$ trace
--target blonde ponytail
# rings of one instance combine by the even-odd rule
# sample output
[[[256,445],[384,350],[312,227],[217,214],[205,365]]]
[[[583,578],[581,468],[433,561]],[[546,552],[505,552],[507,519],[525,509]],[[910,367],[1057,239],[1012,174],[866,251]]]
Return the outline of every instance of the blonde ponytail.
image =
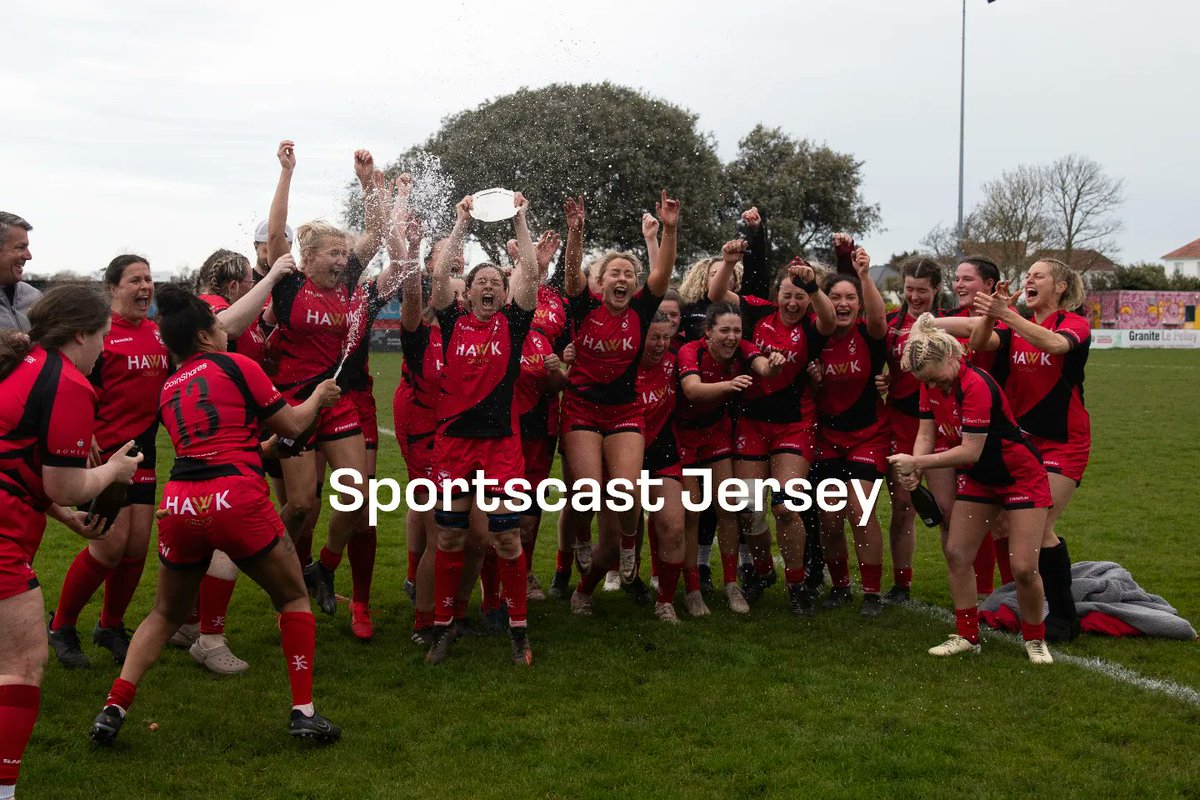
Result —
[[[965,353],[964,348],[954,337],[937,326],[932,314],[926,312],[920,315],[912,327],[901,358],[901,366],[903,370],[915,374],[928,366],[959,358]]]

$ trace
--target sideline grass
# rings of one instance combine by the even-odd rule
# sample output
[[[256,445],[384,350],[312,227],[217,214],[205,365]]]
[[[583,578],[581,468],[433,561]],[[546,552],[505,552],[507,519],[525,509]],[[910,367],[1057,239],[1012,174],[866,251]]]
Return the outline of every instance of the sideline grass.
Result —
[[[233,650],[253,665],[243,677],[216,679],[178,651],[168,652],[148,676],[115,750],[95,750],[86,735],[117,668],[85,636],[100,611],[98,598],[84,611],[80,624],[93,669],[69,674],[53,662],[47,668],[41,717],[27,753],[18,797],[35,798],[397,798],[797,797],[1003,797],[1052,791],[1061,797],[1200,795],[1196,737],[1200,709],[1066,664],[1033,670],[1018,647],[990,641],[979,658],[935,662],[923,652],[949,632],[945,625],[913,610],[889,609],[879,620],[862,620],[849,609],[798,622],[787,614],[782,589],[775,587],[748,619],[738,619],[714,601],[714,617],[667,629],[622,596],[598,594],[595,619],[576,620],[556,601],[531,605],[532,670],[512,669],[505,638],[468,640],[441,669],[428,669],[407,637],[411,611],[400,590],[405,562],[402,516],[393,513],[381,524],[375,588],[376,642],[363,646],[351,638],[345,606],[333,620],[318,614],[317,706],[346,730],[343,743],[323,751],[299,746],[286,738],[287,689],[274,621],[263,592],[243,578],[235,594],[228,632]],[[1086,385],[1095,443],[1086,478],[1061,526],[1076,559],[1118,560],[1149,591],[1163,595],[1194,623],[1200,623],[1200,591],[1195,580],[1195,467],[1200,464],[1200,420],[1193,410],[1200,390],[1200,352],[1104,351],[1091,354]],[[1147,675],[1200,688],[1196,643],[1085,637],[1062,651],[1100,657]],[[949,605],[937,536],[921,528],[913,595],[929,604]],[[52,524],[36,563],[50,607],[80,540]],[[381,424],[388,426],[399,357],[374,354]],[[544,583],[553,567],[553,515],[547,515],[535,563]],[[384,438],[379,475],[404,475],[395,442]],[[129,615],[135,623],[152,602],[151,568]],[[348,567],[338,574],[339,590],[349,591]]]

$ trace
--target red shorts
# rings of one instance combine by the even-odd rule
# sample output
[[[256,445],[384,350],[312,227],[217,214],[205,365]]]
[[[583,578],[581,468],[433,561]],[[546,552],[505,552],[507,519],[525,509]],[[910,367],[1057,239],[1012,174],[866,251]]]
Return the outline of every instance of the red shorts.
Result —
[[[703,466],[732,456],[733,450],[733,431],[732,420],[727,416],[723,416],[721,421],[709,427],[697,429],[691,429],[676,425],[675,433],[680,455],[680,462],[683,467]]]
[[[920,418],[905,413],[899,409],[887,405],[886,410],[891,439],[891,454],[912,454],[919,431],[920,423]]]
[[[358,435],[362,432],[354,402],[348,394],[343,394],[334,406],[320,410],[314,440],[316,442],[331,441]],[[300,404],[307,396],[307,392],[301,397],[303,387],[296,387],[280,392],[291,404]]]
[[[427,433],[405,435],[406,444],[404,448],[403,456],[407,467],[409,482],[418,478],[433,479],[434,450],[437,436],[432,431]]]
[[[603,405],[594,403],[571,393],[566,393],[561,406],[562,424],[562,434],[577,430],[595,431],[605,436],[617,433],[631,432],[644,433],[644,410],[638,402],[616,405]]]
[[[413,401],[413,391],[411,385],[401,379],[393,396],[393,421],[394,431],[403,456],[407,463],[408,457],[408,421],[411,413]]]
[[[1075,481],[1077,486],[1081,483],[1082,477],[1088,462],[1090,453],[1090,442],[1059,442],[1030,434],[1030,441],[1040,453],[1046,471],[1061,474]]]
[[[440,491],[446,481],[463,479],[472,486],[476,471],[482,471],[484,477],[498,482],[487,489],[487,494],[504,495],[504,487],[509,480],[525,479],[525,468],[519,436],[515,435],[501,438],[471,438],[447,436],[439,432],[435,440],[433,478]],[[470,492],[459,488],[452,492],[452,497],[459,497]]]
[[[850,432],[819,428],[816,438],[814,469],[819,472],[822,478],[841,478],[867,480],[884,479],[888,468],[887,458],[890,446],[890,431],[886,426],[877,425],[862,430]]]
[[[522,437],[521,441],[525,472],[525,476],[533,488],[548,478],[552,467],[556,443],[556,439],[549,437]]]
[[[30,562],[30,556],[17,541],[4,537],[0,537],[0,601],[22,594],[39,586],[39,582]]]
[[[814,457],[815,443],[815,430],[812,421],[804,421],[784,423],[772,423],[743,417],[737,421],[734,440],[735,458],[742,460],[767,460],[770,456],[780,454],[795,454],[811,463]]]
[[[158,548],[160,561],[170,569],[206,569],[214,550],[221,550],[237,563],[267,552],[287,533],[271,501],[265,480],[257,476],[237,475],[198,481],[169,481],[165,487],[160,508],[169,512],[158,521],[159,539]]]
[[[367,450],[377,450],[379,438],[377,419],[377,409],[375,400],[371,391],[361,390],[351,390],[345,393],[354,405],[365,442]]]
[[[989,485],[980,483],[961,472],[957,478],[957,500],[982,503],[1001,506],[1007,510],[1035,508],[1050,508],[1053,503],[1045,470],[1038,467],[1037,471],[1031,468],[1014,470],[1016,479],[1013,484],[1006,486]]]

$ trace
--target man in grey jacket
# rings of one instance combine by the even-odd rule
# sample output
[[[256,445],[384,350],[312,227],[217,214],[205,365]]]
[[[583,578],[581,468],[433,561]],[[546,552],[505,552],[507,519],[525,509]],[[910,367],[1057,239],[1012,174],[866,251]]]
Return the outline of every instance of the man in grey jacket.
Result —
[[[0,211],[0,330],[13,329],[28,332],[30,325],[26,312],[43,295],[37,289],[21,280],[26,262],[32,258],[30,250],[28,232],[33,228],[26,220],[14,214]]]

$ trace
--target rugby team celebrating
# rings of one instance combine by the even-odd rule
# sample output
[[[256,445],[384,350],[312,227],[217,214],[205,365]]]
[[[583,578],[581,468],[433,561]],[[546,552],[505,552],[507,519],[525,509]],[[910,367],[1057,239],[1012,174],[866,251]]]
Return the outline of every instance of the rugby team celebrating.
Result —
[[[21,275],[29,254],[29,222],[0,212],[0,308],[12,318],[0,340],[0,647],[0,798],[11,795],[39,706],[41,674],[50,646],[67,669],[89,666],[77,630],[82,610],[103,585],[103,604],[91,638],[122,666],[91,732],[98,743],[115,740],[143,676],[169,642],[221,675],[245,671],[223,631],[238,572],[264,587],[276,611],[292,694],[291,735],[335,742],[341,731],[312,707],[315,621],[309,597],[328,615],[336,612],[335,576],[345,553],[351,572],[351,629],[363,641],[375,635],[369,608],[377,538],[364,510],[330,510],[323,546],[312,552],[326,469],[353,469],[359,489],[374,475],[379,433],[368,358],[371,323],[390,300],[400,297],[403,374],[393,402],[395,433],[411,480],[495,479],[489,503],[462,489],[428,512],[406,511],[407,592],[414,608],[413,637],[436,665],[474,628],[466,609],[477,584],[484,627],[508,631],[515,664],[532,664],[527,602],[558,596],[578,615],[591,615],[598,586],[621,585],[665,623],[679,623],[675,602],[681,579],[685,613],[703,617],[714,595],[742,615],[778,580],[766,514],[720,508],[694,513],[681,500],[701,484],[686,468],[709,470],[713,479],[860,482],[844,512],[825,511],[784,489],[758,498],[772,512],[790,611],[800,616],[853,603],[845,523],[850,521],[865,617],[909,599],[916,539],[912,493],[929,489],[938,505],[957,631],[929,652],[938,657],[980,651],[978,597],[991,591],[994,568],[1016,584],[1026,650],[1034,664],[1052,663],[1046,643],[1077,636],[1068,553],[1054,526],[1081,480],[1091,445],[1082,387],[1089,342],[1081,278],[1060,261],[1038,260],[1024,277],[1025,318],[994,262],[969,256],[953,269],[957,309],[938,311],[943,266],[924,258],[902,264],[903,304],[890,315],[869,273],[870,257],[844,233],[833,237],[834,268],[795,259],[771,276],[766,221],[751,207],[718,257],[700,259],[672,289],[681,207],[666,191],[640,223],[649,259],[613,251],[586,260],[585,198],[565,199],[566,247],[557,233],[530,234],[526,199],[517,192],[507,264],[480,263],[464,273],[464,247],[472,221],[472,196],[457,203],[452,231],[435,238],[409,204],[410,176],[387,179],[365,150],[354,155],[364,198],[364,233],[355,236],[319,220],[293,230],[286,224],[296,149],[289,140],[279,146],[280,176],[268,218],[255,234],[256,261],[219,249],[204,262],[195,292],[175,283],[155,287],[147,258],[119,255],[104,270],[104,292],[84,283],[57,286],[32,303]],[[503,493],[507,481],[525,479],[533,488],[549,477],[557,449],[565,483],[656,477],[654,512],[609,502],[595,515],[567,506],[559,513],[556,570],[546,593],[531,568],[542,511]],[[33,560],[49,515],[88,541],[69,567],[48,625]],[[156,520],[160,564],[154,608],[130,636],[124,617],[141,577]],[[892,499],[888,539],[895,584],[883,594],[884,537],[870,489],[885,479]],[[79,511],[113,483],[128,484],[124,509],[111,521]],[[159,497],[154,455],[160,422],[176,450],[174,464]],[[719,546],[722,590],[714,590],[709,562],[713,540]],[[645,538],[652,588],[639,576]]]

